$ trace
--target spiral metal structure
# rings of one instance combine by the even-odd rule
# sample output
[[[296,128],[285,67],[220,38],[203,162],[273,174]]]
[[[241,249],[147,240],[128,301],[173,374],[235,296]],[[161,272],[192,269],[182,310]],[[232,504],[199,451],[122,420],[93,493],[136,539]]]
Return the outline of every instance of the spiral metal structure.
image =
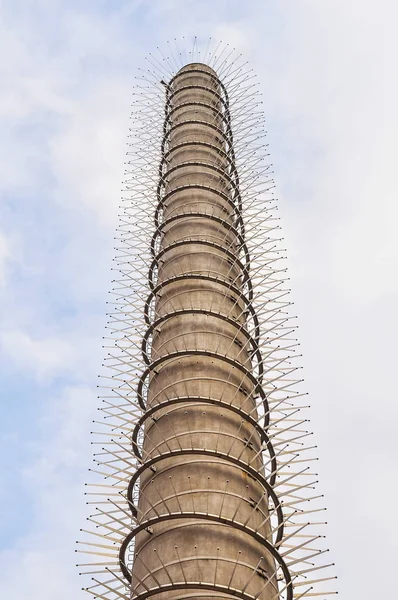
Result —
[[[105,430],[96,433],[101,449],[96,455],[97,473],[106,479],[90,483],[89,500],[97,509],[89,518],[95,529],[85,531],[92,539],[81,542],[78,551],[94,557],[95,562],[80,564],[84,573],[92,575],[93,583],[85,588],[91,595],[104,600],[124,599],[239,598],[246,600],[288,600],[333,594],[324,585],[335,577],[316,577],[317,570],[332,566],[318,559],[328,550],[320,546],[322,521],[308,521],[308,516],[322,511],[314,491],[311,448],[304,441],[309,434],[295,401],[304,395],[291,388],[298,383],[291,366],[297,342],[287,309],[284,269],[275,266],[282,255],[272,231],[276,230],[272,193],[269,166],[257,167],[265,154],[253,133],[261,124],[245,79],[233,62],[217,66],[217,54],[209,52],[210,61],[192,61],[160,78],[157,70],[156,100],[152,96],[154,85],[145,75],[132,135],[135,149],[130,179],[125,184],[134,192],[121,216],[115,302],[111,318],[110,351],[105,359],[114,373],[102,381]],[[160,147],[156,172],[153,165],[157,139]]]
[[[151,245],[154,257],[149,270],[149,283],[152,293],[146,307],[148,329],[145,335],[144,360],[148,365],[140,379],[137,395],[144,413],[133,433],[134,449],[142,464],[129,483],[128,496],[137,524],[122,544],[120,556],[122,573],[132,584],[132,597],[142,599],[156,593],[171,599],[182,584],[195,591],[195,598],[201,597],[204,584],[217,595],[228,595],[229,588],[263,599],[274,597],[278,592],[274,560],[278,561],[285,574],[288,598],[292,598],[290,574],[277,549],[283,535],[283,512],[272,486],[276,475],[270,459],[269,478],[265,477],[261,449],[265,442],[271,459],[275,454],[265,428],[259,428],[255,396],[262,396],[267,423],[269,414],[267,400],[261,386],[263,365],[255,327],[246,327],[249,320],[255,321],[257,315],[248,311],[253,293],[250,277],[250,256],[246,245],[238,176],[234,160],[228,98],[213,70],[198,62],[182,68],[167,86],[165,123],[154,235]],[[135,558],[132,577],[126,565],[125,554],[131,539],[135,539]],[[278,522],[273,541],[268,502],[272,504]],[[156,555],[161,551],[173,559],[162,565]],[[142,451],[136,441],[141,427],[145,430]],[[134,487],[139,480],[139,503],[134,505]],[[181,580],[182,566],[187,579]]]

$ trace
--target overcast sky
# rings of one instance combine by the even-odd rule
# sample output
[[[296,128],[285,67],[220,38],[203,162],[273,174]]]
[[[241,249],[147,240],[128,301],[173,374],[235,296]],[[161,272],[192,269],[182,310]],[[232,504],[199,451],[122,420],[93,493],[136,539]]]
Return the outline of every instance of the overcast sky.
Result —
[[[117,212],[135,71],[147,53],[171,38],[214,37],[239,48],[259,75],[284,230],[295,310],[299,317],[305,379],[312,406],[313,427],[320,457],[320,487],[329,509],[328,541],[338,576],[341,600],[392,598],[397,549],[396,514],[396,446],[397,428],[396,341],[398,293],[397,195],[398,79],[398,9],[393,1],[349,0],[4,0],[0,2],[0,326],[1,380],[0,597],[16,600],[65,600],[85,598],[75,567],[74,543],[85,513],[82,485],[92,457],[88,432],[96,411],[96,375],[99,370]]]

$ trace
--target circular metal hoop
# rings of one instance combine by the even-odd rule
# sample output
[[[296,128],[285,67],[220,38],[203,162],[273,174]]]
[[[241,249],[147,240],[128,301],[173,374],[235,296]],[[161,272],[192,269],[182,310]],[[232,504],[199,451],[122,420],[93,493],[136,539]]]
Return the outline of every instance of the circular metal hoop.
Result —
[[[251,536],[268,551],[278,563],[282,570],[285,579],[287,591],[287,600],[293,600],[292,587],[292,583],[290,573],[282,557],[273,545],[265,538],[254,530],[245,525],[226,518],[220,518],[219,515],[213,515],[205,513],[188,512],[184,513],[170,513],[166,515],[160,515],[144,522],[139,525],[131,531],[122,543],[119,554],[119,563],[123,574],[127,581],[131,582],[132,576],[125,563],[124,556],[129,544],[140,532],[159,523],[169,520],[185,519],[190,518],[200,520],[205,520],[219,523],[226,525],[243,532]],[[153,593],[158,593],[160,588],[156,588]],[[196,587],[201,587],[196,583]]]
[[[236,199],[240,194],[238,187],[235,180],[222,168],[215,165],[211,163],[207,163],[200,161],[187,161],[172,167],[162,174],[162,175],[157,188],[157,196],[159,201],[161,189],[165,186],[166,179],[169,175],[178,170],[183,168],[192,167],[202,167],[214,171],[219,174],[219,176],[224,178],[233,189],[235,194],[234,199]]]
[[[152,301],[161,290],[170,285],[179,281],[197,280],[202,281],[209,281],[212,283],[218,284],[226,288],[238,297],[238,299],[243,301],[252,316],[256,332],[254,338],[258,344],[260,332],[258,318],[257,316],[251,302],[252,298],[247,298],[245,294],[235,286],[227,282],[212,276],[202,275],[187,274],[185,275],[179,275],[166,280],[155,287],[150,293],[145,303],[144,314],[145,321],[147,325],[152,325],[149,316],[149,308]]]
[[[232,225],[223,219],[214,215],[198,212],[189,212],[187,213],[182,213],[169,218],[163,221],[155,231],[151,241],[151,253],[154,258],[155,254],[155,247],[157,238],[162,234],[164,228],[170,224],[182,219],[193,218],[206,218],[216,222],[226,229],[228,233],[232,232],[239,242],[238,247],[243,249],[244,253],[248,258],[245,260],[249,262],[249,269],[250,267],[250,256],[244,239],[238,230]]]
[[[168,111],[173,99],[179,94],[188,90],[193,90],[198,89],[203,91],[208,92],[216,98],[220,102],[225,106],[225,101],[219,93],[215,90],[204,85],[194,84],[189,84],[191,85],[183,86],[174,91],[169,92],[166,104],[166,110]]]
[[[203,74],[207,76],[213,80],[217,85],[221,85],[221,82],[217,76],[213,73],[209,71],[199,67],[195,67],[185,71],[183,69],[177,72],[170,80],[168,85],[171,87],[175,80],[179,78],[180,77],[188,75],[188,76],[193,73],[198,73]]]
[[[201,309],[181,309],[158,318],[153,324],[149,326],[143,338],[141,348],[144,361],[147,366],[151,363],[147,353],[147,345],[149,337],[159,325],[173,318],[185,315],[189,315],[196,314],[210,316],[224,321],[233,326],[246,337],[252,347],[251,359],[254,355],[257,360],[257,365],[258,373],[257,378],[260,384],[262,383],[264,368],[261,352],[256,341],[245,328],[243,325],[241,325],[235,320],[227,316],[207,310]]]
[[[149,589],[143,593],[132,596],[132,600],[145,600],[153,595],[162,593],[163,592],[178,590],[208,590],[236,597],[242,600],[258,600],[258,598],[236,589],[221,585],[212,583],[188,582],[161,585],[155,588]],[[289,595],[289,591],[287,594],[286,600],[293,600],[293,594]],[[293,585],[290,582],[287,586],[288,591]]]
[[[228,125],[229,123],[228,117],[219,110],[214,106],[206,103],[197,101],[193,102],[184,102],[172,107],[168,112],[165,121],[168,126],[173,113],[181,109],[191,106],[197,107],[206,108],[210,110],[214,113],[214,116],[218,117]]]
[[[273,446],[265,429],[249,414],[238,407],[226,402],[215,399],[198,397],[181,397],[168,400],[163,403],[158,404],[145,412],[138,421],[134,428],[132,436],[132,445],[134,453],[140,460],[142,457],[138,445],[138,435],[141,428],[149,418],[157,412],[169,406],[174,406],[179,404],[196,403],[206,404],[230,410],[244,419],[254,427],[258,431],[262,443],[266,445],[271,461],[271,470],[269,483],[273,486],[275,483],[277,472],[277,464],[275,452]]]
[[[247,265],[242,263],[239,258],[237,258],[233,252],[222,246],[208,240],[181,240],[167,246],[158,253],[153,260],[149,268],[148,277],[149,285],[150,289],[154,289],[155,285],[153,281],[153,273],[158,264],[159,259],[165,254],[170,251],[185,245],[203,245],[215,249],[224,254],[232,261],[233,261],[231,267],[237,265],[243,276],[243,284],[246,283],[249,289],[249,294],[253,294],[253,289]]]
[[[218,155],[227,160],[232,169],[233,162],[230,156],[230,152],[227,153],[226,151],[208,142],[192,140],[185,142],[180,142],[176,144],[166,152],[162,156],[160,163],[160,176],[162,176],[163,170],[163,165],[167,163],[170,159],[170,157],[173,153],[189,146],[198,146],[210,149],[218,154]]]
[[[236,227],[243,223],[243,220],[241,215],[233,200],[226,194],[215,188],[201,184],[186,184],[173,189],[160,199],[154,215],[155,227],[158,228],[160,224],[159,221],[159,213],[163,208],[165,201],[173,195],[182,191],[191,190],[195,189],[198,190],[203,190],[212,193],[221,198],[228,204],[230,205],[232,210],[237,216],[234,226]]]
[[[245,462],[228,454],[215,450],[196,448],[184,448],[177,450],[173,450],[158,456],[152,458],[141,465],[134,474],[129,483],[127,491],[127,499],[133,515],[137,517],[137,511],[132,498],[134,486],[143,472],[161,461],[176,457],[192,455],[209,456],[223,460],[237,467],[248,474],[261,485],[268,495],[273,501],[278,520],[277,535],[275,542],[275,546],[279,546],[283,538],[284,526],[284,520],[282,506],[272,486],[262,474]]]
[[[237,192],[235,183],[225,169],[211,163],[200,161],[190,160],[192,161],[188,161],[182,162],[170,168],[163,173],[162,180],[160,185],[164,185],[164,180],[170,175],[176,171],[183,168],[190,167],[202,167],[214,171],[227,180],[228,182],[235,190]]]
[[[146,406],[143,394],[143,387],[146,379],[151,372],[159,366],[171,360],[182,357],[203,356],[224,362],[240,371],[246,377],[250,380],[254,387],[254,391],[258,392],[263,402],[265,413],[266,426],[269,426],[269,407],[266,395],[260,383],[250,370],[234,360],[228,357],[214,352],[194,349],[192,350],[182,350],[171,353],[157,359],[150,364],[141,375],[137,388],[137,396],[139,404],[143,410],[146,410]]]

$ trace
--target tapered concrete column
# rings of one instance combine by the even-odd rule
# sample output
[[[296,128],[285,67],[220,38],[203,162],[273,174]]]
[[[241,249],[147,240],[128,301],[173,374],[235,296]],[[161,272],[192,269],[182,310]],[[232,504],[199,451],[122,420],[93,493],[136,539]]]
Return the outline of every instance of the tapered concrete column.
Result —
[[[152,364],[147,379],[147,411],[153,411],[145,423],[142,453],[143,463],[151,465],[141,471],[137,523],[154,522],[136,536],[131,597],[148,594],[159,600],[189,598],[236,598],[234,591],[264,600],[275,600],[278,596],[274,559],[262,540],[272,541],[268,511],[269,491],[260,448],[264,440],[255,425],[257,420],[256,401],[260,392],[254,373],[255,345],[245,326],[251,309],[247,294],[249,274],[242,246],[242,235],[236,203],[227,113],[222,88],[215,72],[204,64],[190,64],[180,70],[168,87],[167,140],[164,148],[163,191],[158,214],[160,231],[155,244],[156,259],[151,272],[155,295],[151,349]]]

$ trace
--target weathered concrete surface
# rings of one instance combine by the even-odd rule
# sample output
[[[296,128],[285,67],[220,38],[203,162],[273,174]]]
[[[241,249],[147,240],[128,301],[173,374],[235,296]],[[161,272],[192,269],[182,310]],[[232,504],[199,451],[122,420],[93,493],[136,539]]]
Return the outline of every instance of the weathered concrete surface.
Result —
[[[237,521],[269,538],[268,500],[262,486],[239,466],[219,454],[236,458],[263,473],[259,434],[249,422],[228,408],[207,403],[202,399],[210,399],[233,405],[256,417],[255,403],[252,397],[253,383],[238,366],[251,370],[251,351],[247,335],[239,328],[246,322],[246,307],[238,291],[242,289],[242,270],[235,258],[238,254],[238,241],[234,224],[236,217],[233,212],[220,85],[213,70],[203,64],[190,64],[181,69],[171,84],[170,113],[171,130],[169,143],[163,221],[170,222],[164,226],[158,250],[160,254],[157,285],[182,275],[188,277],[167,283],[156,296],[155,319],[169,315],[156,329],[152,345],[152,360],[168,356],[149,377],[148,407],[177,398],[185,398],[185,402],[161,409],[146,425],[143,449],[143,460],[176,450],[195,449],[196,453],[164,459],[156,464],[156,472],[147,468],[140,480],[139,521],[170,513],[198,513],[220,516],[217,522],[197,518],[167,519],[137,536],[132,585],[132,597],[158,586],[188,582],[216,584],[215,590],[191,589],[162,592],[152,596],[159,600],[187,598],[223,598],[232,596],[227,590],[233,588],[264,600],[278,597],[274,563],[264,546],[247,533],[234,528],[222,519]],[[233,366],[221,357],[236,361]]]

